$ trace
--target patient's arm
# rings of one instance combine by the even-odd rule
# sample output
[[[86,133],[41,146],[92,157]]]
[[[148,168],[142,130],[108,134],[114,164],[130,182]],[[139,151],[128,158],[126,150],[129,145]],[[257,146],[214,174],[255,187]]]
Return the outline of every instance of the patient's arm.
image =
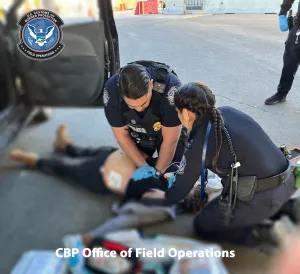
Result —
[[[158,190],[154,192],[147,192],[143,194],[142,198],[146,198],[159,199],[165,199],[165,192],[160,190]]]
[[[195,184],[195,185],[188,195],[184,200],[182,203],[182,205],[185,210],[185,211],[192,212],[198,212],[204,205],[207,201],[203,202],[201,199],[201,188],[199,184]],[[148,198],[165,199],[165,192],[160,190],[158,190],[154,192],[148,192],[143,195],[142,198]],[[207,198],[207,193],[206,195],[206,200]]]

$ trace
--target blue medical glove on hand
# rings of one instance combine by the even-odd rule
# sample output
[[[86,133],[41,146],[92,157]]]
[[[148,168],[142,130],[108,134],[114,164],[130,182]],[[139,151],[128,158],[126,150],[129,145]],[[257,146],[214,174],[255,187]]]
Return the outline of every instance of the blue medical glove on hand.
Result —
[[[168,182],[168,188],[171,188],[176,178],[176,175],[174,175],[171,177],[170,178]]]
[[[135,171],[132,177],[133,180],[136,181],[143,179],[149,178],[154,176],[156,172],[156,169],[147,164],[144,165]]]
[[[289,30],[288,25],[288,21],[286,16],[284,15],[280,15],[279,17],[279,21],[280,29],[282,32],[287,31]]]

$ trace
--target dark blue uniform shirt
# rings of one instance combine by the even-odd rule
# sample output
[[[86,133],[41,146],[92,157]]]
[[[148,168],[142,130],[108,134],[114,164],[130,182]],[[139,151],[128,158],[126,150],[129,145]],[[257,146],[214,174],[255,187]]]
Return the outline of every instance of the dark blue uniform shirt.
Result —
[[[281,5],[281,9],[279,15],[284,15],[286,16],[288,12],[292,7],[292,6],[295,1],[296,0],[284,0]],[[300,15],[300,0],[298,6],[298,10],[297,12],[299,17]]]
[[[105,87],[103,99],[104,101],[104,108],[106,117],[111,127],[124,127],[126,124],[123,114],[124,112],[130,109],[122,99],[119,89],[118,85],[119,73],[114,75],[106,82]],[[166,83],[166,87],[165,91],[163,95],[163,103],[161,104],[162,110],[161,124],[166,127],[173,127],[177,126],[181,124],[174,106],[169,103],[168,96],[170,90],[172,93],[172,88],[181,86],[181,83],[177,76],[172,73],[169,73]],[[155,71],[153,68],[147,67],[147,70],[151,78],[155,83],[156,75]],[[136,112],[140,115],[144,113],[140,113]]]
[[[239,176],[257,176],[257,179],[267,178],[281,173],[287,169],[287,162],[285,157],[281,151],[272,141],[269,137],[256,121],[244,113],[231,107],[219,107],[225,122],[225,125],[230,135],[237,158],[241,165],[239,169]],[[172,187],[166,193],[166,198],[170,201],[175,203],[180,200],[184,199],[188,194],[198,179],[201,172],[202,152],[208,121],[208,116],[201,118],[201,117],[196,120],[190,135],[190,146],[186,153],[186,166],[183,175],[177,176],[176,181]],[[225,178],[231,171],[230,167],[234,160],[234,156],[231,154],[227,140],[223,132],[223,143],[218,162],[218,171],[212,167],[212,162],[216,152],[215,134],[212,126],[208,141],[206,160],[206,167],[220,177]]]

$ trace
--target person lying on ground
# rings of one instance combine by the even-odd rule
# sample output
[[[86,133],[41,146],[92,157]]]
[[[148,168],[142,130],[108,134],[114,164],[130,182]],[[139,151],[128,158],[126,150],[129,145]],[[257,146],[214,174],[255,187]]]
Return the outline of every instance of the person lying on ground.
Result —
[[[18,150],[14,150],[9,154],[10,158],[18,162],[26,164],[27,167],[38,169],[43,172],[58,176],[85,188],[92,192],[105,195],[112,194],[123,196],[127,188],[127,184],[137,169],[136,165],[121,151],[118,148],[105,146],[94,148],[86,148],[75,145],[68,135],[66,125],[61,125],[56,132],[56,139],[54,142],[54,151],[62,153],[68,157],[41,157],[35,153]],[[195,187],[179,206],[186,211],[198,210],[199,192],[198,186],[196,184]],[[86,247],[91,242],[92,238],[90,233],[85,233],[83,237]],[[143,195],[141,199],[151,199],[151,193],[154,191],[160,191],[153,188]],[[161,178],[156,180],[167,182],[166,178]]]

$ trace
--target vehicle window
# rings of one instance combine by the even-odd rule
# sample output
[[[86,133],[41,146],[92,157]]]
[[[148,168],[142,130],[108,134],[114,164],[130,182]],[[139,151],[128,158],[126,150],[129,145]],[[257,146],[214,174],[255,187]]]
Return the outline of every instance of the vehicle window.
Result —
[[[24,0],[20,6],[17,11],[17,18],[19,19],[26,13],[33,10],[38,9],[43,9],[50,10],[54,12],[60,16],[66,24],[74,23],[74,18],[78,22],[84,22],[99,19],[99,10],[97,0],[56,0],[52,1],[48,0]],[[4,16],[5,11],[9,10],[9,9],[14,2],[13,0],[0,0],[0,20],[2,21],[5,19]]]
[[[58,35],[51,37],[52,33],[48,38],[44,35],[45,26],[41,23],[40,27],[37,31],[43,33],[37,38],[36,28],[28,30],[26,38],[20,44],[20,29],[16,23],[12,22],[8,37],[11,45],[10,50],[14,64],[17,68],[26,89],[27,94],[31,101],[38,105],[65,106],[84,106],[102,103],[102,93],[104,84],[107,79],[105,39],[105,27],[103,22],[98,20],[99,15],[99,11],[97,7],[97,0],[56,0],[51,4],[49,0],[44,0],[39,2],[31,0],[22,4],[17,11],[17,20],[21,19],[26,13],[37,9],[44,9],[49,10],[57,14],[62,20],[64,24],[61,29],[62,37],[61,43],[56,43],[57,49],[47,52],[38,50],[48,43],[53,43]],[[30,19],[34,19],[38,15],[34,12],[30,14]],[[57,50],[61,50],[59,54],[52,57]],[[44,61],[38,61],[37,57]]]

